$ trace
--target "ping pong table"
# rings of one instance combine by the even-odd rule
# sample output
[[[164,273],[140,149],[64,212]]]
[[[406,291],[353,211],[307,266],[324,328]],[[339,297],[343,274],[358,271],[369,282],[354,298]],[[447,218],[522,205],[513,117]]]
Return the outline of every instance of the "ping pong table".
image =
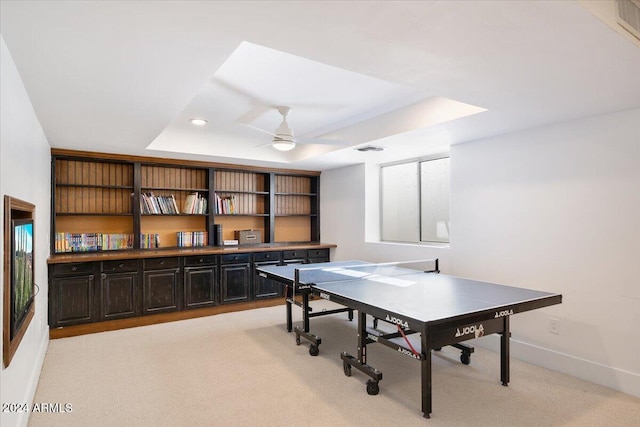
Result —
[[[320,315],[357,311],[357,357],[341,352],[344,375],[351,376],[353,367],[370,377],[366,384],[367,394],[378,395],[382,372],[367,363],[367,345],[378,343],[421,362],[422,413],[428,419],[432,411],[431,353],[449,345],[458,346],[464,341],[492,334],[500,334],[501,384],[507,386],[510,379],[509,357],[510,317],[515,314],[561,303],[563,295],[490,283],[441,274],[430,274],[439,272],[437,260],[431,260],[434,267],[415,267],[416,262],[374,264],[361,261],[349,261],[322,263],[306,265],[266,266],[257,268],[260,275],[286,286],[287,326],[291,332],[291,305],[296,303],[296,293],[301,295],[304,329],[296,328],[296,343],[300,344],[300,336],[311,341],[310,354],[316,355],[321,339],[310,332],[309,319],[314,314],[308,302],[311,294],[336,303],[345,308],[314,313]],[[397,330],[391,333],[367,327],[367,315],[395,326]]]

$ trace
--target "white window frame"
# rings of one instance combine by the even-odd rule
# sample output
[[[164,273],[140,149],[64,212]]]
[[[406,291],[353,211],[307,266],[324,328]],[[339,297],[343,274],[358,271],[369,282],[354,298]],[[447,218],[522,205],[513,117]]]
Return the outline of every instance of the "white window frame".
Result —
[[[448,238],[444,238],[429,240],[422,240],[423,236],[423,199],[422,176],[422,163],[437,160],[450,158],[449,153],[439,153],[441,154],[388,163],[380,165],[380,191],[379,195],[380,205],[380,240],[383,242],[416,244],[433,245],[450,245],[450,233]],[[384,168],[391,166],[403,165],[405,164],[415,164],[416,169],[417,187],[415,194],[417,207],[418,211],[415,219],[417,223],[414,230],[410,230],[409,234],[415,233],[415,238],[409,239],[406,238],[398,239],[387,238],[389,233],[385,233],[385,175]],[[449,219],[444,224],[440,224],[440,229],[449,233]],[[410,221],[414,220],[414,215],[408,211],[408,217]],[[449,191],[446,196],[450,196],[450,179],[449,182]],[[450,209],[450,199],[447,208]]]

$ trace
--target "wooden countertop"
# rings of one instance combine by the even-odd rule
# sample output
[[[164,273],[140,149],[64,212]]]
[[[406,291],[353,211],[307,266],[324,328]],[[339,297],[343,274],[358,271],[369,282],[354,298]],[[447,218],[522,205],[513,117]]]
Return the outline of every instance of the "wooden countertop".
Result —
[[[47,264],[57,264],[79,262],[86,262],[128,259],[151,258],[178,256],[193,256],[209,254],[246,253],[292,250],[300,250],[334,248],[338,246],[335,244],[315,243],[311,242],[307,243],[297,243],[267,243],[256,245],[245,245],[225,246],[219,247],[215,246],[180,248],[127,250],[96,252],[77,253],[79,252],[54,254],[47,259]]]

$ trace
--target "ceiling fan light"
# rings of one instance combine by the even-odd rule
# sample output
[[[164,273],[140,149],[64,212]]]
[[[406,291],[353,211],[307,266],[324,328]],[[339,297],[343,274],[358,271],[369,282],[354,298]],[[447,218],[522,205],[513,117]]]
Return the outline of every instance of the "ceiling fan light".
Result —
[[[296,143],[292,141],[288,141],[276,140],[278,141],[273,141],[272,146],[276,149],[280,151],[287,151],[291,150],[295,147]]]

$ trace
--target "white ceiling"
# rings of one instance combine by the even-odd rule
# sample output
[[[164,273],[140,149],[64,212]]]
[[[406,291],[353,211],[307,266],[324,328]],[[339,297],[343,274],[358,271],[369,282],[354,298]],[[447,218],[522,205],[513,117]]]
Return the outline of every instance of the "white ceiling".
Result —
[[[536,1],[414,1],[410,2],[328,1],[234,1],[166,2],[124,1],[1,1],[1,34],[15,62],[51,147],[288,168],[320,170],[368,161],[379,163],[429,154],[453,144],[472,141],[495,135],[569,120],[640,107],[640,43],[595,16],[590,10],[609,8],[614,2]],[[293,106],[288,121],[298,137],[343,139],[347,145],[300,145],[284,155],[265,145],[271,138],[246,124],[272,131],[281,123],[277,111],[262,108],[262,104]],[[481,107],[488,111],[442,122],[442,111],[448,105]],[[370,143],[386,147],[384,152],[358,152],[353,148]],[[209,119],[206,127],[196,128],[187,122],[192,116]]]

